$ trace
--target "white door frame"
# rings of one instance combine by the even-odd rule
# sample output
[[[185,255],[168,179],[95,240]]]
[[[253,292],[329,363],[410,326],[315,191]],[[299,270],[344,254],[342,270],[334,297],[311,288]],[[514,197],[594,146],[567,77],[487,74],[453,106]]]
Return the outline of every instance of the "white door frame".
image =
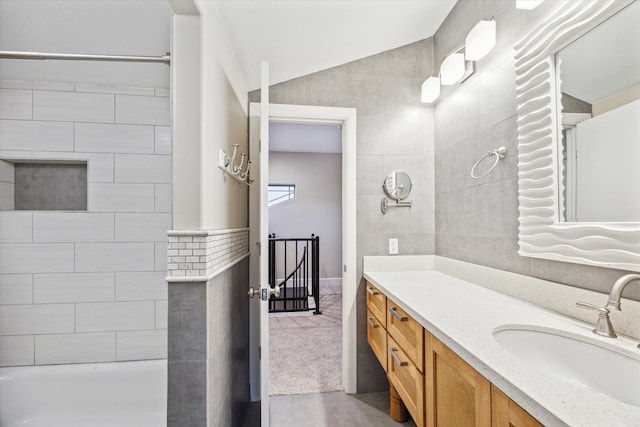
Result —
[[[356,109],[349,108],[278,104],[269,104],[269,120],[281,122],[321,123],[340,123],[342,127],[342,258],[343,262],[342,285],[342,334],[343,338],[342,371],[342,383],[345,392],[351,394],[356,392],[357,379],[356,316],[357,271],[356,260]],[[250,351],[255,355],[260,351],[252,339]],[[257,397],[254,391],[255,375],[252,379],[252,396]],[[250,215],[256,214],[251,211]],[[256,324],[252,321],[251,326]]]

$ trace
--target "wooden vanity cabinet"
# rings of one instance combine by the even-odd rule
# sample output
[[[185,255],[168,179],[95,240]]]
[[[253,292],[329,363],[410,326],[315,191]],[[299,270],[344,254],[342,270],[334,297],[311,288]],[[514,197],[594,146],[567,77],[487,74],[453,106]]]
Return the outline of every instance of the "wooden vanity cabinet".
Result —
[[[414,421],[418,427],[424,427],[424,375],[421,371],[409,357],[400,344],[390,335],[388,337],[388,368],[387,375],[390,383],[396,390]]]
[[[421,325],[391,299],[387,299],[387,323],[388,341],[387,364],[388,368],[387,375],[391,386],[395,388],[402,401],[418,427],[424,427],[424,330]]]
[[[386,318],[386,310],[387,300],[386,296],[375,287],[371,283],[367,282],[366,287],[367,315],[367,340],[373,352],[381,364],[385,372],[387,372],[387,341]]]
[[[407,313],[390,299],[387,300],[387,330],[390,336],[393,337],[402,349],[408,356],[420,372],[424,372],[423,368],[424,364],[424,330],[422,326]]]
[[[425,331],[425,384],[426,406],[426,427],[443,427],[447,426],[466,427],[486,427],[491,425],[491,383],[469,365],[455,353],[431,334]]]
[[[492,422],[491,427],[545,427],[522,408],[513,401],[499,389],[495,385],[491,385]]]
[[[373,285],[367,281],[367,338],[370,346],[386,372],[390,385],[390,412],[394,420],[404,423],[410,414],[418,427],[543,427],[539,422],[480,374],[453,351],[435,337]]]
[[[367,340],[373,352],[382,366],[385,372],[387,372],[387,332],[378,319],[373,314],[370,310],[367,310]]]
[[[387,297],[371,283],[367,281],[366,286],[366,302],[368,310],[377,318],[383,328],[387,329],[386,321],[387,301]]]

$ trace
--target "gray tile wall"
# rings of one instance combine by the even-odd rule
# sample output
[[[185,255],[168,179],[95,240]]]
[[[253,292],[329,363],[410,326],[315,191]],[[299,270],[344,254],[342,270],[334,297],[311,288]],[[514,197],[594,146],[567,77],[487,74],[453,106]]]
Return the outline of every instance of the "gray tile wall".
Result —
[[[151,89],[114,88],[58,83],[0,81],[0,160],[0,184],[2,207],[0,214],[0,365],[5,366],[165,358],[167,354],[167,285],[165,280],[167,264],[167,230],[172,229],[171,198],[171,148],[168,93]],[[86,212],[17,211],[5,201],[5,188],[11,183],[12,160],[39,161],[86,163]]]
[[[168,324],[168,390],[167,423],[168,427],[189,425],[200,426],[206,426],[207,394],[207,308],[207,286],[206,282],[187,283],[169,282],[168,299],[169,303]]]
[[[399,254],[434,254],[434,219],[435,211],[433,191],[433,108],[420,103],[420,90],[425,77],[431,73],[432,57],[432,40],[428,39],[336,67],[272,86],[270,90],[270,103],[312,105],[357,108],[357,243],[358,277],[361,276],[362,257],[366,255],[385,255],[389,237],[399,238]],[[383,371],[366,342],[364,282],[360,282],[358,290],[357,349],[358,375],[357,392],[380,391],[388,386]],[[383,196],[381,185],[387,173],[397,169],[406,171],[412,179],[413,187],[408,200],[414,201],[411,209],[390,209],[385,216],[380,212],[380,202]],[[249,94],[250,102],[259,101],[259,91]]]
[[[207,404],[209,409],[209,427],[226,426],[239,426],[243,424],[250,398],[249,379],[249,304],[257,304],[259,300],[247,298],[247,290],[249,286],[249,257],[245,259],[209,282],[207,298],[208,304],[208,373],[209,383]]]
[[[168,378],[168,426],[204,425],[214,426],[242,426],[250,398],[249,391],[249,300],[246,294],[248,286],[248,258],[242,261],[213,278],[208,282],[183,283],[173,282],[169,284],[169,306],[168,321],[169,325]]]
[[[485,58],[476,64],[477,73],[463,84],[444,89],[435,109],[435,160],[436,254],[469,262],[607,293],[615,279],[622,275],[622,271],[524,257],[518,256],[518,232],[517,131],[515,93],[515,66],[512,46],[558,5],[547,1],[533,11],[516,10],[514,1],[474,0],[460,0],[434,37],[434,55],[437,70],[444,56],[464,40],[468,32],[479,20],[494,17],[497,23],[497,47]],[[475,180],[470,177],[470,171],[475,162],[487,152],[504,145],[508,151],[507,157],[486,177]],[[640,289],[630,290],[624,295],[640,299]]]

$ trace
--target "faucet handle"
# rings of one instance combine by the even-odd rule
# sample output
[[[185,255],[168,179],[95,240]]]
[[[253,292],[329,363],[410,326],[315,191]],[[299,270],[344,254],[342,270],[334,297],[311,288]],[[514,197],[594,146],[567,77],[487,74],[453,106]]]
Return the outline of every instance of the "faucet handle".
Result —
[[[611,312],[605,307],[600,307],[593,304],[581,301],[577,301],[576,305],[583,308],[595,310],[599,311],[601,315],[607,315]]]
[[[578,307],[595,310],[599,311],[599,316],[594,325],[593,333],[602,336],[613,338],[618,337],[615,333],[612,325],[609,318],[609,310],[605,307],[600,307],[586,302],[578,301],[576,304]]]

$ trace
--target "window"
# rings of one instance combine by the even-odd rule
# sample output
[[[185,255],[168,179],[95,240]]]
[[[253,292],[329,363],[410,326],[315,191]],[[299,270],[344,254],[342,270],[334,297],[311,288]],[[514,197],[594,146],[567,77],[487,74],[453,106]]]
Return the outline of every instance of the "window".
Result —
[[[295,185],[291,184],[269,184],[268,189],[268,207],[272,207],[285,202],[291,200],[295,199]]]

